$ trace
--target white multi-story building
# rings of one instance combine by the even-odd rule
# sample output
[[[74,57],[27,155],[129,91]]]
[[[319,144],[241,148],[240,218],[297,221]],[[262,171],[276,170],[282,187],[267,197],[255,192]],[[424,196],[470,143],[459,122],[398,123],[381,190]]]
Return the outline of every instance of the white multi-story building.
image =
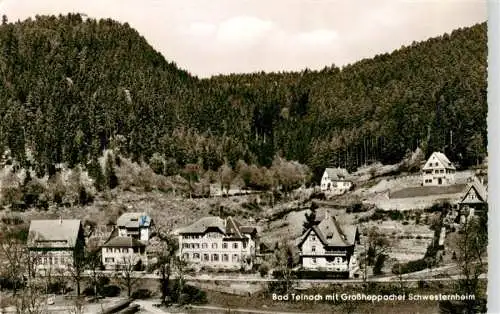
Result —
[[[216,269],[239,269],[243,268],[247,269],[252,268],[256,252],[257,231],[255,227],[247,226],[243,226],[231,217],[224,219],[217,217],[205,217],[177,232],[179,240],[179,256],[192,265]]]
[[[101,249],[102,263],[107,270],[131,269],[131,267],[135,268],[137,265],[137,270],[141,270],[140,268],[147,266],[148,262],[146,251],[146,245],[142,242],[132,237],[126,237],[118,236],[111,239],[104,244]]]
[[[443,153],[439,152],[434,152],[429,158],[422,169],[423,177],[423,185],[426,186],[447,185],[451,185],[455,183],[455,175],[456,169],[450,161]]]
[[[118,218],[117,220],[118,236],[123,237],[132,237],[138,240],[142,241],[146,243],[149,241],[153,224],[151,217],[147,213],[141,212],[131,212],[129,213],[125,213]]]
[[[357,260],[354,254],[355,245],[359,242],[359,233],[356,226],[341,226],[333,216],[328,214],[320,221],[319,221],[304,233],[298,245],[300,252],[300,258],[302,269],[309,270],[325,271],[338,273],[338,277],[351,277],[353,272],[357,267]]]

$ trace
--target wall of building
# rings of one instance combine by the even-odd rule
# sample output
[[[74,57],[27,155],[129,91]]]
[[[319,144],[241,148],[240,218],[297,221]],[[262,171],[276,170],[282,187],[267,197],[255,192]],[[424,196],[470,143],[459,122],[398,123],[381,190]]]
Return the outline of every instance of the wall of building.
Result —
[[[150,232],[149,228],[145,227],[133,230],[132,230],[122,227],[118,229],[118,236],[125,237],[129,237],[127,236],[133,237],[141,241],[145,241],[145,242],[149,241]]]
[[[64,249],[65,250],[43,250],[31,251],[32,256],[36,257],[36,267],[37,271],[55,271],[67,269],[73,266],[74,260],[73,251]]]
[[[140,228],[140,236],[139,240],[147,242],[148,240],[149,242],[149,228]]]
[[[324,177],[321,181],[321,190],[325,192],[328,191],[339,194],[345,193],[347,191],[351,188],[353,183],[349,181],[333,181],[326,177],[327,178]]]
[[[146,266],[148,263],[147,257],[144,248],[116,248],[112,248],[104,247],[101,251],[102,258],[102,262],[105,268],[111,270],[116,269],[117,265],[125,265],[129,264],[136,265],[139,260],[142,260],[142,265]],[[134,253],[134,249],[137,251]]]
[[[455,184],[455,171],[443,168],[437,169],[438,168],[430,170],[425,170],[423,173],[423,185],[425,186],[448,185]],[[441,183],[440,181],[441,178]]]

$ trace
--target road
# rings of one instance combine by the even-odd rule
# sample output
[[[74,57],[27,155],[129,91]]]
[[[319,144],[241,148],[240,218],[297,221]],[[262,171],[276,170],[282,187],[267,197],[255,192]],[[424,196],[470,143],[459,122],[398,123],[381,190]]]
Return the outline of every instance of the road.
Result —
[[[189,309],[198,310],[195,312],[203,313],[207,313],[207,311],[216,311],[219,313],[228,313],[230,309],[230,313],[241,313],[264,314],[297,314],[300,312],[280,312],[268,310],[251,309],[243,308],[232,308],[213,306],[203,306],[191,305],[186,308],[186,312],[181,313],[190,313]],[[155,307],[154,304],[158,304],[161,300],[137,300],[133,302],[141,306],[141,309],[153,314],[169,314],[171,313],[159,308]],[[176,314],[179,314],[179,312],[175,311]]]
[[[437,268],[422,270],[422,271],[400,275],[393,275],[382,277],[369,278],[367,281],[372,282],[391,282],[396,281],[415,282],[420,280],[435,281],[447,281],[460,279],[459,275],[453,275],[440,278],[434,278],[434,276],[441,274],[446,274],[446,271],[455,269],[457,265],[448,265]],[[219,281],[256,283],[263,282],[275,282],[280,281],[279,279],[256,277],[258,276],[246,275],[233,276],[223,275],[204,275],[195,276],[185,275],[184,279],[189,282]],[[296,281],[304,283],[363,283],[364,279],[297,279]],[[161,279],[160,275],[142,272],[138,272],[132,275],[134,278],[151,279]],[[102,273],[113,275],[114,271],[102,271]],[[176,279],[177,275],[171,275],[170,279]],[[482,279],[486,278],[486,274],[480,277]],[[90,276],[89,271],[84,276]]]

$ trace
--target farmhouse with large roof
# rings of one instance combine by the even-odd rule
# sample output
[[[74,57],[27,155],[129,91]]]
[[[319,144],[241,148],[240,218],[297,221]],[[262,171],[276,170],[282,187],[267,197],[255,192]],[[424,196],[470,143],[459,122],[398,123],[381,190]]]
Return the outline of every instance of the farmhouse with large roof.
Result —
[[[29,229],[27,245],[31,255],[36,258],[36,270],[48,272],[67,269],[73,266],[75,262],[84,257],[85,245],[84,231],[80,220],[70,219],[69,220],[60,218],[53,220],[32,220]]]
[[[303,270],[311,270],[333,272],[339,277],[349,278],[357,266],[357,260],[354,254],[355,245],[360,242],[358,227],[350,225],[341,226],[334,216],[327,213],[322,219],[317,219],[316,223],[304,233],[298,245],[300,252],[300,262]]]

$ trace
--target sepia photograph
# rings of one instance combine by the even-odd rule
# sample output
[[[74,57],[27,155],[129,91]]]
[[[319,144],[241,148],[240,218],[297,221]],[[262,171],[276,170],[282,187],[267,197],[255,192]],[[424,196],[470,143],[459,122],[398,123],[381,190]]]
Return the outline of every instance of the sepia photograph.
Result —
[[[490,27],[488,3],[483,0],[142,0],[0,0],[0,314],[77,314],[146,313],[224,314],[425,313],[448,314],[494,313],[487,303],[489,247],[494,236],[488,235],[488,101]]]

